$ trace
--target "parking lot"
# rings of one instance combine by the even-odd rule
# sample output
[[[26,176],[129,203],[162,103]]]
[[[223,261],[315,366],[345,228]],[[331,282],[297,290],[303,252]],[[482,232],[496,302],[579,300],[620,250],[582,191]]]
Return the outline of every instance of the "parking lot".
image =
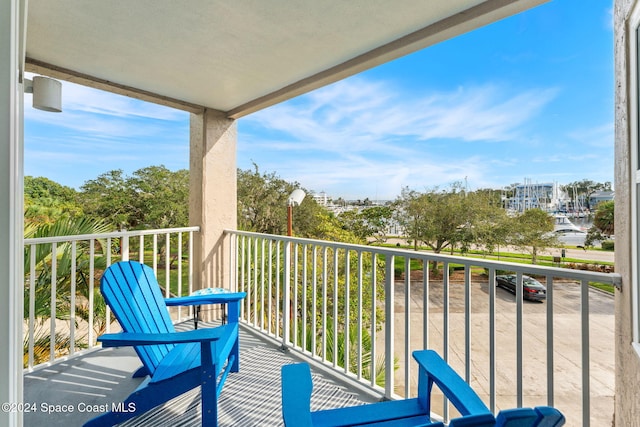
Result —
[[[567,426],[580,426],[582,422],[582,376],[581,303],[580,286],[576,283],[555,281],[553,288],[553,341],[554,405],[567,416]],[[591,419],[592,425],[611,425],[613,410],[614,378],[614,300],[612,295],[593,289],[589,293],[589,328]],[[523,391],[523,406],[547,405],[547,302],[523,301],[523,361],[522,365]],[[516,345],[516,310],[515,295],[502,288],[496,288],[495,332],[495,367],[496,409],[515,407],[517,386]],[[489,317],[489,296],[487,279],[473,279],[471,289],[471,385],[488,403],[490,386]],[[449,362],[460,374],[464,374],[465,348],[465,311],[464,286],[460,280],[450,282],[448,330],[449,350]],[[444,325],[444,295],[441,281],[431,280],[429,291],[429,347],[443,353]],[[397,282],[395,292],[395,325],[394,346],[401,368],[396,371],[396,388],[402,395],[404,382],[403,373],[405,341],[405,282]],[[421,282],[412,283],[410,291],[410,350],[423,348],[422,318],[424,293]],[[441,412],[435,403],[435,412]]]

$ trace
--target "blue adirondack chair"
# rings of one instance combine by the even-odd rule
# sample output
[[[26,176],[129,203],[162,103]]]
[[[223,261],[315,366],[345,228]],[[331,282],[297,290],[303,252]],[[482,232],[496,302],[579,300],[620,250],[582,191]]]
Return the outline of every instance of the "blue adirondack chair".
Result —
[[[137,375],[149,375],[138,389],[134,392],[120,405],[115,405],[112,411],[99,416],[87,422],[84,426],[111,426],[143,413],[196,387],[201,386],[202,426],[217,426],[217,400],[229,372],[239,372],[239,354],[238,325],[240,302],[245,297],[245,293],[228,293],[164,299],[152,269],[138,262],[128,261],[111,265],[105,272],[101,280],[101,293],[125,332],[103,335],[97,339],[106,347],[133,346],[143,365]],[[176,333],[167,308],[168,305],[200,305],[205,304],[227,304],[227,324],[217,327]]]
[[[445,426],[442,422],[431,422],[431,393],[434,382],[462,416],[451,420],[448,425],[452,427],[561,427],[565,420],[560,412],[551,407],[519,408],[501,411],[496,418],[478,396],[462,378],[433,350],[421,350],[412,353],[419,366],[418,389],[418,397],[409,399],[382,402],[350,407],[322,410],[311,412],[310,406],[312,383],[309,365],[305,363],[286,365],[282,367],[282,408],[285,427],[332,427],[365,426],[404,427]]]

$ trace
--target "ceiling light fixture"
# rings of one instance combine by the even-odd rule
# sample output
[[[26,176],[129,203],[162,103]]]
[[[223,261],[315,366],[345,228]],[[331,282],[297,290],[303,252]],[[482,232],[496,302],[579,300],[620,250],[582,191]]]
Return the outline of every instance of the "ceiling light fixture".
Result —
[[[57,80],[41,76],[35,76],[32,80],[24,78],[24,89],[25,93],[32,93],[33,97],[32,104],[34,108],[50,112],[62,112],[61,103],[61,82]]]

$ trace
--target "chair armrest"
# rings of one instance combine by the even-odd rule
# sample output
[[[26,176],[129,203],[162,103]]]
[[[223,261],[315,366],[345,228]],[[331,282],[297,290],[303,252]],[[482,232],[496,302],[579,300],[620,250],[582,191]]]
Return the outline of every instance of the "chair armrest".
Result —
[[[304,363],[292,364],[282,366],[281,370],[282,396],[282,406],[283,418],[285,427],[312,427],[312,421],[310,407],[310,401],[313,386],[309,364]]]
[[[420,350],[413,352],[413,357],[417,361],[420,368],[418,390],[419,398],[423,400],[428,405],[427,409],[430,410],[430,396],[432,385],[434,382],[456,408],[462,416],[473,415],[489,415],[493,419],[493,415],[477,394],[473,390],[434,350]],[[461,423],[457,425],[466,425]]]
[[[237,328],[237,325],[225,325],[223,326],[215,327],[182,332],[160,333],[128,333],[126,332],[114,334],[102,334],[97,340],[102,343],[103,347],[112,347],[129,346],[192,343],[193,342],[207,342],[216,341],[224,337],[226,333],[231,332],[227,328]]]
[[[226,304],[240,301],[246,297],[246,292],[238,292],[234,293],[225,293],[215,294],[199,295],[180,297],[166,298],[165,302],[167,306],[186,306],[212,304]]]

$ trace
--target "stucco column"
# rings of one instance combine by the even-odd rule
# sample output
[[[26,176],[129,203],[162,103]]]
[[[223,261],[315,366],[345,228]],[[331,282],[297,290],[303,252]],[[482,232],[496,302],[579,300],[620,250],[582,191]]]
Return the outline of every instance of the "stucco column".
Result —
[[[237,128],[235,120],[227,118],[224,113],[214,110],[205,110],[204,114],[191,114],[190,151],[190,209],[189,213],[190,225],[200,226],[201,231],[195,235],[194,250],[194,288],[211,287],[229,287],[230,274],[229,263],[229,245],[225,243],[223,229],[235,229],[237,225],[237,171],[236,162]]]
[[[636,120],[630,115],[632,102],[637,102],[636,97],[631,94],[632,80],[638,77],[630,74],[630,51],[635,33],[636,22],[628,22],[632,9],[639,4],[639,0],[614,0],[614,31],[615,75],[616,83],[614,87],[615,99],[615,271],[622,276],[622,290],[615,293],[615,332],[616,357],[615,426],[636,426],[640,417],[640,356],[633,347],[633,302],[634,270],[638,268],[636,259],[633,259],[632,247],[634,240],[632,221],[639,221],[633,217],[634,209],[631,202],[635,184],[635,170],[632,155],[632,145],[637,143],[632,136]]]
[[[23,271],[23,120],[23,90],[18,78],[22,54],[20,41],[24,39],[24,4],[18,0],[0,1],[0,100],[0,187],[0,344],[0,402],[22,402],[22,368]],[[0,426],[22,426],[22,415],[19,411],[4,411],[0,412]]]

